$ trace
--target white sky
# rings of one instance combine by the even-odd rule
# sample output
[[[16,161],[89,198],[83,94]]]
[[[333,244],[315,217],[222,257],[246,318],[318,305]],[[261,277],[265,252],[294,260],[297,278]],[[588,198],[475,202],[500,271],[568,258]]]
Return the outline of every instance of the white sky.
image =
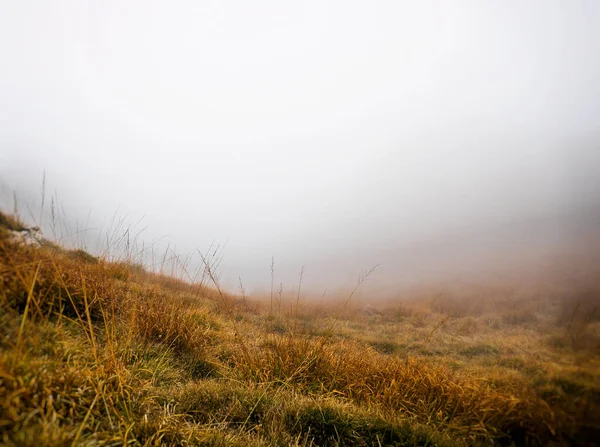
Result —
[[[91,207],[95,225],[118,210],[135,221],[144,214],[148,241],[165,233],[184,252],[208,246],[212,240],[227,242],[226,259],[229,277],[268,281],[270,257],[274,255],[285,279],[307,262],[307,281],[311,274],[310,263],[341,256],[341,270],[377,260],[377,250],[394,248],[453,232],[567,211],[576,206],[599,203],[600,167],[600,2],[594,1],[233,1],[1,1],[0,9],[0,175],[4,207],[10,203],[13,189],[27,200],[38,200],[43,171],[73,218],[84,219]]]

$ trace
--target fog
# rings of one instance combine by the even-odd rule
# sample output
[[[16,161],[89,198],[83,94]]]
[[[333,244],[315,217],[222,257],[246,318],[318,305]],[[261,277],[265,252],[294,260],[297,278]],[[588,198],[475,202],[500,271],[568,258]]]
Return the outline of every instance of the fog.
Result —
[[[47,207],[54,198],[73,228],[105,233],[115,212],[137,227],[140,243],[185,254],[218,246],[224,257],[221,274],[223,284],[233,289],[241,276],[247,290],[257,292],[270,286],[270,260],[275,259],[275,281],[293,288],[304,265],[303,288],[317,292],[353,286],[359,273],[380,264],[369,280],[373,290],[391,294],[400,285],[422,280],[521,269],[524,262],[546,264],[568,252],[581,259],[596,259],[600,217],[600,3],[595,1],[388,1],[370,2],[114,1],[4,1],[0,6],[0,206],[11,211],[15,195],[23,218],[39,219],[43,181]]]

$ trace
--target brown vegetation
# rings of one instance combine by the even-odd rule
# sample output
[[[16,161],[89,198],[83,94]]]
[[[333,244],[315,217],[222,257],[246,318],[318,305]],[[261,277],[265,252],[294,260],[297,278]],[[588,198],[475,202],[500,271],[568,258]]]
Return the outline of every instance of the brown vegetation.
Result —
[[[247,298],[240,299],[203,284],[195,285],[149,272],[131,263],[106,262],[81,250],[69,251],[48,243],[38,247],[19,244],[10,238],[11,231],[23,227],[16,219],[0,213],[0,442],[4,445],[352,445],[356,446],[385,445],[570,444],[593,445],[600,435],[600,327],[598,309],[600,286],[589,283],[577,296],[541,290],[529,291],[525,296],[503,290],[478,288],[452,295],[425,294],[423,298],[386,303],[370,308],[349,304],[310,305],[296,302],[288,311],[271,312],[271,303],[249,305]]]

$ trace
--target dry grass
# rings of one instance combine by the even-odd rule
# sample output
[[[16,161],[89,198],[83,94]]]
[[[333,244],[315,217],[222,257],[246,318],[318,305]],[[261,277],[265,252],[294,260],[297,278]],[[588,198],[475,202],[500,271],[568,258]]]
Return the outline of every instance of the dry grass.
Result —
[[[45,242],[38,247],[16,243],[9,235],[22,226],[17,219],[0,214],[0,444],[5,445],[238,445],[243,446],[308,445],[472,445],[492,443],[526,445],[593,444],[600,434],[600,324],[594,310],[600,288],[588,287],[575,301],[559,294],[522,296],[494,287],[484,300],[485,288],[475,288],[462,295],[429,294],[419,299],[366,308],[346,302],[312,305],[296,302],[290,314],[281,314],[276,295],[261,306],[208,287],[145,271],[141,266],[126,262],[107,262],[80,250],[70,251]]]

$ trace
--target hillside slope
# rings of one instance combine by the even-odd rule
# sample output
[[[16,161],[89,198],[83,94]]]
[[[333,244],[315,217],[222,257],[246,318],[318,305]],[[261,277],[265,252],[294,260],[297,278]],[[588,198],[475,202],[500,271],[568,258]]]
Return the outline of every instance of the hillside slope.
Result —
[[[538,290],[516,297],[498,293],[488,300],[430,299],[367,310],[336,304],[309,307],[301,302],[284,303],[271,312],[263,305],[221,292],[208,264],[207,270],[215,285],[191,284],[148,272],[136,265],[104,261],[81,251],[66,250],[42,239],[15,236],[24,226],[8,215],[0,214],[0,443],[7,446],[118,445],[182,445],[225,446],[328,445],[367,446],[390,445],[567,444],[592,445],[600,435],[600,315],[596,311],[598,289],[586,289],[568,302],[551,284],[544,294]]]

